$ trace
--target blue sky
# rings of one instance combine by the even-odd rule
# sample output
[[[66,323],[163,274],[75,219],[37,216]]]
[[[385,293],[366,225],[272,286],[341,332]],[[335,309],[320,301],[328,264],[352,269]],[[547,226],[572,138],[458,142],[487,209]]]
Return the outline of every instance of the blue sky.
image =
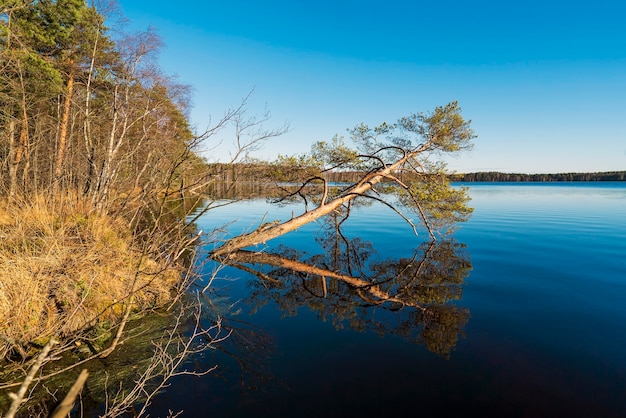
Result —
[[[271,159],[279,155],[307,152],[314,141],[331,139],[334,134],[346,135],[346,130],[362,122],[374,125],[417,112],[427,112],[456,99],[477,134],[474,149],[448,161],[451,169],[459,172],[486,171],[538,173],[626,170],[626,4],[623,0],[571,1],[384,1],[293,1],[213,0],[173,2],[117,0],[133,29],[155,28],[166,44],[159,57],[164,72],[177,75],[180,82],[193,86],[192,123],[200,130],[255,89],[249,104],[250,114],[261,113],[266,105],[272,115],[268,128],[290,123],[290,132],[269,142],[256,156]],[[206,156],[216,159],[228,154],[229,132],[221,133],[222,145]]]

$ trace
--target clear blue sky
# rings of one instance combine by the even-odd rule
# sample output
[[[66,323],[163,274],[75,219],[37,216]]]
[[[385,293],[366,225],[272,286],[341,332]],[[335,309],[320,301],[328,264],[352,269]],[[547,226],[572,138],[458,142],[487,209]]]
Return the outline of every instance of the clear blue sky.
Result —
[[[200,130],[255,89],[249,106],[252,113],[260,113],[266,105],[273,115],[268,127],[291,123],[291,132],[268,143],[257,156],[266,158],[308,151],[313,141],[328,140],[361,122],[374,125],[457,100],[477,134],[474,149],[450,161],[448,167],[459,172],[492,171],[536,173],[626,170],[626,2],[622,0],[571,1],[532,0],[508,1],[460,0],[438,1],[335,1],[180,0],[175,2],[118,0],[118,4],[134,29],[155,28],[166,44],[159,58],[163,69],[194,89],[192,123]],[[229,151],[224,144],[212,153],[215,158]],[[225,144],[230,141],[226,132],[222,136]]]

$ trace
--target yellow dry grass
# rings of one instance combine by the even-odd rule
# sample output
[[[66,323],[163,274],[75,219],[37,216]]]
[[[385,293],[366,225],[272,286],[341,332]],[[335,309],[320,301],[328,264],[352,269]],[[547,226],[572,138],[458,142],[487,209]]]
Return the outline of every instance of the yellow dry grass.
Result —
[[[124,221],[96,213],[86,201],[69,197],[49,199],[40,196],[24,201],[0,202],[0,360],[12,346],[44,341],[53,335],[61,338],[72,335],[96,324],[113,324],[121,317],[131,292],[138,289],[133,297],[134,309],[141,310],[160,305],[169,300],[171,290],[179,280],[180,274],[175,268],[150,259],[133,246],[133,236]]]

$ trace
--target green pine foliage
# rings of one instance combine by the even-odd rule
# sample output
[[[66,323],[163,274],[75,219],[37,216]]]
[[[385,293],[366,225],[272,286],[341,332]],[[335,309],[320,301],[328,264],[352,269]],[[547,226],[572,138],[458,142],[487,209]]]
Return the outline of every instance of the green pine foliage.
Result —
[[[83,0],[38,0],[34,1],[11,1],[0,7],[0,130],[1,136],[0,157],[4,162],[0,172],[0,194],[38,193],[50,190],[80,192],[103,209],[120,196],[127,196],[139,190],[161,193],[193,182],[203,162],[193,151],[196,139],[185,116],[189,90],[161,73],[154,60],[161,43],[153,32],[126,37],[116,35],[105,25],[106,17]]]

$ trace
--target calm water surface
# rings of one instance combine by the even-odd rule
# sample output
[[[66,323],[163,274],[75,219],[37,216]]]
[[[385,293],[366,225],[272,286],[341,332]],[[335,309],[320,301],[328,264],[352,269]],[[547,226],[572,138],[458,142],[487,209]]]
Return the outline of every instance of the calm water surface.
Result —
[[[230,308],[224,319],[235,333],[212,354],[193,359],[195,367],[218,365],[218,371],[201,378],[180,378],[153,404],[152,416],[165,416],[168,410],[184,410],[184,416],[247,417],[279,417],[412,416],[583,417],[626,417],[626,183],[469,184],[475,214],[454,233],[455,242],[466,246],[462,258],[472,264],[459,289],[463,293],[444,301],[444,305],[468,314],[459,332],[438,328],[443,335],[454,335],[447,355],[426,344],[432,336],[415,340],[393,331],[411,315],[407,307],[397,310],[389,305],[360,307],[354,311],[368,319],[333,316],[332,312],[297,305],[297,294],[286,307],[285,289],[273,291],[256,276],[231,267],[222,270],[212,286],[207,304]],[[374,250],[370,260],[402,259],[422,255],[423,235],[416,237],[406,223],[383,206],[357,209],[341,229],[348,238],[369,242]],[[290,217],[299,207],[277,208],[255,200],[210,211],[198,224],[205,231],[238,218],[229,228],[233,234],[248,230],[263,222]],[[304,258],[323,253],[319,238],[322,225],[318,222],[268,243],[267,252],[285,247],[303,252]]]

